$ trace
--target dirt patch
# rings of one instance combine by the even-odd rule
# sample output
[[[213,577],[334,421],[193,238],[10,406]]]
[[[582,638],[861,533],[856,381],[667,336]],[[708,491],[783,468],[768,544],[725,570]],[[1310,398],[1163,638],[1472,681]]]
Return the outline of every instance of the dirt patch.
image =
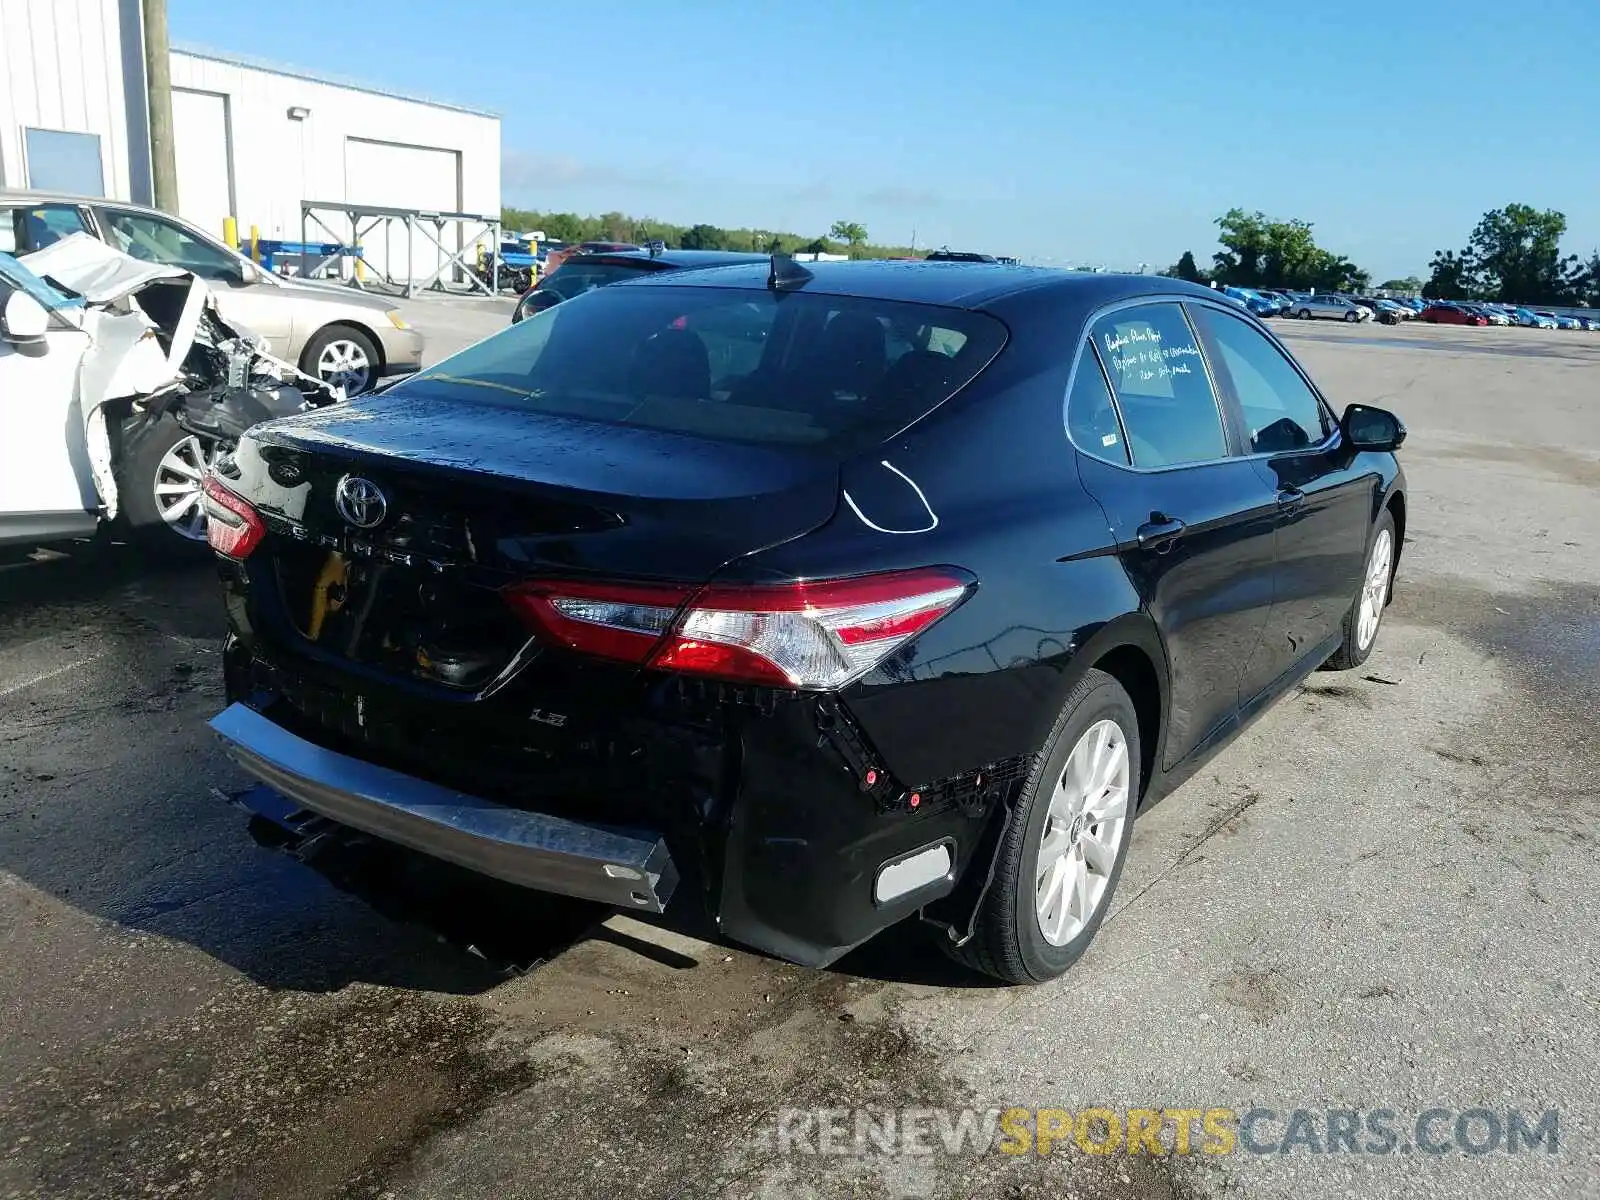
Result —
[[[286,994],[261,1007],[255,989],[243,984],[201,1008],[193,1020],[125,1038],[86,1056],[10,1082],[0,1114],[14,1179],[24,1167],[28,1181],[7,1196],[127,1197],[136,1195],[337,1196],[383,1177],[419,1143],[444,1126],[470,1119],[495,1096],[527,1086],[539,1075],[537,1063],[489,1049],[490,1019],[478,1004],[362,987],[329,1001]]]
[[[1221,1000],[1242,1010],[1258,1025],[1267,1025],[1278,1015],[1287,1009],[1289,984],[1277,967],[1253,968],[1239,966],[1212,983],[1213,992]]]
[[[1554,447],[1516,446],[1479,443],[1469,443],[1430,451],[1429,457],[1505,463],[1533,468],[1581,487],[1600,488],[1600,460]]]
[[[1371,698],[1362,690],[1353,686],[1342,684],[1318,684],[1314,682],[1308,682],[1300,688],[1301,696],[1314,711],[1317,706],[1316,701],[1327,700],[1362,709],[1369,709],[1373,707]]]

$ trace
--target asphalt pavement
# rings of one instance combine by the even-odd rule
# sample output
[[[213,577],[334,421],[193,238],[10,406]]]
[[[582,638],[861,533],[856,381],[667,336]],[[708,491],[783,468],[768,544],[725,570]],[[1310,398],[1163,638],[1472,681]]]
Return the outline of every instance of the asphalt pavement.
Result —
[[[827,971],[805,971],[665,926],[500,887],[373,844],[282,847],[231,802],[248,786],[203,727],[221,705],[219,600],[207,565],[155,571],[112,550],[0,568],[0,1197],[1061,1197],[1189,1198],[1582,1196],[1600,1194],[1593,1096],[1600,1091],[1600,936],[1594,918],[1600,805],[1594,720],[1600,694],[1600,336],[1573,332],[1284,324],[1277,327],[1335,401],[1391,406],[1409,425],[1410,518],[1396,593],[1373,657],[1357,672],[1316,674],[1138,825],[1112,916],[1088,955],[1062,981],[1028,990],[991,986],[949,967],[911,926],[892,931]],[[1051,1154],[910,1149],[882,1120],[1013,1108],[1083,1110],[1258,1110],[1231,1153],[1093,1154],[1097,1137],[1067,1137]],[[503,325],[508,302],[419,300],[405,306],[436,358]],[[817,1129],[872,1111],[878,1140],[840,1146]],[[1509,1152],[1509,1129],[1554,1111],[1556,1136]],[[1378,1111],[1393,1113],[1394,1145],[1378,1151],[1365,1123]],[[1351,1150],[1329,1114],[1353,1110],[1364,1125]]]

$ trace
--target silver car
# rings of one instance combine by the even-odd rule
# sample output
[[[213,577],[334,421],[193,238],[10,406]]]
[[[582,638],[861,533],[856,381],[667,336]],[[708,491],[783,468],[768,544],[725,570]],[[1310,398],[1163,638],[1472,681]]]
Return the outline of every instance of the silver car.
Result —
[[[123,202],[30,192],[0,191],[0,251],[22,256],[75,233],[84,232],[133,257],[183,268],[208,282],[224,319],[265,339],[271,352],[352,395],[368,390],[380,377],[419,370],[423,347],[422,335],[408,325],[390,299],[333,283],[286,279],[268,272],[191,223],[157,210]]]
[[[1305,297],[1296,300],[1288,315],[1304,320],[1317,319],[1341,320],[1353,323],[1373,319],[1373,311],[1342,296],[1325,294]]]

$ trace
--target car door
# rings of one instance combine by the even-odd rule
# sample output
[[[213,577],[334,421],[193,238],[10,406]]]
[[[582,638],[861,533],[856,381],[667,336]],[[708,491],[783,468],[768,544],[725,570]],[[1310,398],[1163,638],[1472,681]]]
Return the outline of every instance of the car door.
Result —
[[[1273,491],[1278,523],[1272,606],[1266,624],[1263,646],[1242,686],[1246,703],[1341,633],[1341,623],[1360,585],[1381,477],[1343,447],[1335,417],[1291,358],[1264,330],[1219,308],[1196,303],[1190,313],[1213,368],[1213,376],[1248,456]]]
[[[286,352],[293,341],[293,296],[278,291],[272,283],[248,278],[246,261],[221,244],[213,242],[179,222],[164,216],[101,205],[96,212],[107,243],[137,258],[183,267],[205,281],[211,288],[222,318],[268,340],[271,350]]]
[[[19,346],[0,336],[0,542],[85,533],[95,522],[88,514],[97,504],[85,443],[83,422],[76,400],[77,369],[90,340],[69,320],[53,312],[44,345]],[[7,257],[0,252],[0,305],[4,304],[23,276],[7,271]],[[48,307],[60,297],[51,297],[42,286],[25,288]]]
[[[1078,450],[1082,482],[1103,508],[1117,541],[1119,557],[1163,640],[1169,669],[1169,716],[1163,765],[1174,765],[1237,714],[1242,672],[1258,651],[1272,599],[1276,510],[1273,488],[1251,462],[1237,455],[1195,334],[1178,302],[1138,303],[1109,310],[1094,321],[1071,383],[1068,430]]]

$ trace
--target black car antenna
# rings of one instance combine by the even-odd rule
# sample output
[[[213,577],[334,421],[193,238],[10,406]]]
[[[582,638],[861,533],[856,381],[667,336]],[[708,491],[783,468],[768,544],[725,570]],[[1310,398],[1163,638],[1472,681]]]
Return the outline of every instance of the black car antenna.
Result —
[[[773,253],[771,257],[771,266],[767,283],[768,288],[774,290],[785,290],[801,286],[814,277],[812,272],[803,267],[787,254]]]

